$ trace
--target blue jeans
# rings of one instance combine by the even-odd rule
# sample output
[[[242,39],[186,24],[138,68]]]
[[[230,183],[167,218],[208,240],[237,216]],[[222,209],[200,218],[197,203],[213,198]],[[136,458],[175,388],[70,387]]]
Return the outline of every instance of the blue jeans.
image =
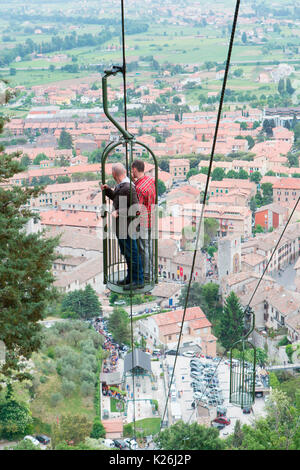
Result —
[[[128,235],[127,239],[118,239],[119,244],[121,253],[125,258],[127,265],[127,274],[126,279],[130,282],[131,270],[132,268],[132,282],[138,284],[144,284],[144,278],[142,261],[140,253],[138,252],[137,241],[133,239],[131,239]]]

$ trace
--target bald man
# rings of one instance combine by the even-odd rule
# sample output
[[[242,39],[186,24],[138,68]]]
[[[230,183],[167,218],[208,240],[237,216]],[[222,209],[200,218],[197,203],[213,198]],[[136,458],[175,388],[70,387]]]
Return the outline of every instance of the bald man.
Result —
[[[117,184],[113,191],[107,184],[101,185],[101,189],[104,191],[106,196],[113,201],[113,206],[114,210],[112,216],[116,222],[115,228],[121,253],[125,257],[127,266],[127,274],[126,278],[117,284],[124,286],[124,290],[139,289],[144,287],[144,276],[141,256],[138,250],[137,241],[129,236],[128,231],[128,227],[131,219],[128,215],[129,208],[133,205],[138,205],[138,200],[134,184],[132,184],[127,176],[125,167],[121,163],[117,163],[112,166],[112,175]],[[130,277],[132,271],[132,280]]]

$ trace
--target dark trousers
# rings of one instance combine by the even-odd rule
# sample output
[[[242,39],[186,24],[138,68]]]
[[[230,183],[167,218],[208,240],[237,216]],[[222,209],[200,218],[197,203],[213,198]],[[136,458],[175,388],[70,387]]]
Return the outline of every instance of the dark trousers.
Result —
[[[119,244],[121,253],[125,258],[127,265],[127,275],[126,277],[130,282],[131,278],[131,271],[132,273],[132,282],[138,284],[144,284],[144,278],[142,261],[140,253],[138,251],[137,240],[131,239],[128,235],[127,239],[118,239]]]

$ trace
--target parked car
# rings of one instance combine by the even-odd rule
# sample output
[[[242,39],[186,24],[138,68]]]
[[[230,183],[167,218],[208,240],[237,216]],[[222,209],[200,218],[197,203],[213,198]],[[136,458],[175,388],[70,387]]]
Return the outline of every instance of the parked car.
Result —
[[[138,449],[138,445],[135,439],[125,438],[124,440],[127,444],[131,450],[136,450]]]
[[[117,300],[119,301],[115,301],[114,304],[115,305],[119,306],[122,305],[126,305],[126,301],[122,300]]]
[[[28,440],[32,442],[35,446],[39,446],[40,448],[40,442],[34,437],[30,435],[28,435],[24,437],[24,440]]]
[[[249,414],[253,411],[251,406],[244,406],[242,410],[243,412],[243,414]]]
[[[195,353],[192,351],[185,351],[187,352],[183,352],[182,355],[185,357],[195,357]]]
[[[197,379],[203,376],[202,375],[202,374],[195,372],[191,372],[190,375],[192,378]]]
[[[203,398],[203,392],[194,392],[193,396],[194,396],[195,399],[199,399]]]
[[[232,422],[231,421],[230,419],[223,416],[220,416],[218,417],[213,420],[214,422],[226,425],[228,425]]]
[[[177,353],[177,351],[175,350],[169,350],[164,353],[167,355],[174,355],[174,357]]]
[[[51,440],[51,438],[45,435],[41,434],[42,435],[36,435],[35,437],[39,442],[40,443],[44,445],[46,445],[50,444]]]
[[[103,443],[104,445],[105,446],[109,448],[115,448],[115,445],[113,440],[111,439],[104,439]]]
[[[220,430],[221,430],[225,428],[225,424],[218,423],[214,421],[211,424],[211,426]]]
[[[121,450],[124,450],[129,449],[129,446],[126,441],[122,440],[114,439],[116,440],[113,440],[115,447]]]

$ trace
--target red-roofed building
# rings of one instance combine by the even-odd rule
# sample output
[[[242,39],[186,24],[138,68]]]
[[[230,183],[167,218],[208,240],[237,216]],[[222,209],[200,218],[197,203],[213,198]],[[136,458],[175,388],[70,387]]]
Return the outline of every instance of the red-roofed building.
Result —
[[[209,321],[200,307],[189,307],[186,311],[182,333],[182,342],[191,341],[199,345],[203,353],[215,357],[216,353],[216,339],[211,333],[211,329],[212,325]],[[148,338],[152,337],[154,347],[161,343],[170,348],[174,347],[177,343],[183,318],[184,310],[175,310],[170,312],[167,312],[150,317],[145,321],[143,321],[143,329],[148,337]]]
[[[186,159],[170,159],[169,163],[170,173],[172,177],[173,181],[184,180],[186,179],[186,175],[190,169],[190,161]]]
[[[106,438],[109,439],[118,439],[122,437],[123,435],[123,422],[122,418],[114,418],[116,419],[103,420],[102,423],[105,429],[106,433]]]
[[[291,204],[295,204],[296,201],[300,195],[300,178],[282,178],[273,184],[273,201],[281,205],[289,207]]]

